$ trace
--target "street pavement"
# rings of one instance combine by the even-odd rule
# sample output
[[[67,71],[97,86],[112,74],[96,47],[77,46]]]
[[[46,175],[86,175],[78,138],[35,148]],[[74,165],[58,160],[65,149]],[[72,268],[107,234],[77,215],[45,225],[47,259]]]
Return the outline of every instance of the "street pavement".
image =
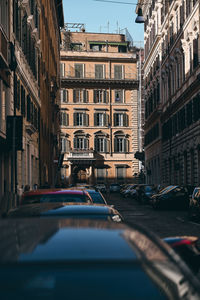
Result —
[[[105,195],[107,200],[108,204],[113,205],[121,214],[124,218],[125,222],[135,223],[141,225],[147,229],[151,231],[157,235],[162,238],[170,236],[176,236],[191,235],[200,237],[200,224],[193,222],[189,221],[187,215],[187,211],[183,211],[163,210],[159,211],[155,210],[149,205],[143,205],[132,199],[123,198],[119,193],[109,193]]]

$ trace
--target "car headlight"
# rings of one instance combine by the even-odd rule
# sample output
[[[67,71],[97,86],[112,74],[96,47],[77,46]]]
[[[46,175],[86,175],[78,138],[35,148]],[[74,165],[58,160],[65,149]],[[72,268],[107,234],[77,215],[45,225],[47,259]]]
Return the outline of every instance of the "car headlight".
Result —
[[[122,220],[120,216],[118,215],[114,215],[111,217],[114,222],[121,222]]]

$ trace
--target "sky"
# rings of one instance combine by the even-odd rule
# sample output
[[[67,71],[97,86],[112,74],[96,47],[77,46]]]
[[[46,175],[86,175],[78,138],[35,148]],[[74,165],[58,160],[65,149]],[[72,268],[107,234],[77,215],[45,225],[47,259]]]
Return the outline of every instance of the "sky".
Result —
[[[125,33],[125,29],[126,27],[132,37],[133,43],[137,46],[143,46],[144,34],[144,28],[143,24],[136,24],[135,21],[136,15],[135,11],[136,5],[122,4],[102,2],[91,0],[63,0],[64,18],[64,23],[84,23],[87,32],[116,33]],[[117,1],[124,2],[137,3],[137,0],[129,0],[125,1],[121,0],[115,0]]]

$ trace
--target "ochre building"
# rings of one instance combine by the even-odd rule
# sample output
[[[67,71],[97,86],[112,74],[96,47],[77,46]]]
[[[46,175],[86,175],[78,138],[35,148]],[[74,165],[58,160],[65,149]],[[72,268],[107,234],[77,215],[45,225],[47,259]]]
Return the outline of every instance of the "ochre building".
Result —
[[[78,182],[87,182],[91,184],[98,182],[110,183],[111,182],[130,182],[136,179],[138,172],[138,161],[133,157],[138,148],[138,89],[136,49],[130,47],[125,35],[119,34],[95,33],[89,33],[84,30],[77,32],[72,32],[65,29],[61,32],[62,37],[61,56],[61,97],[60,114],[61,134],[62,152],[64,156],[62,171],[62,179],[67,184]]]

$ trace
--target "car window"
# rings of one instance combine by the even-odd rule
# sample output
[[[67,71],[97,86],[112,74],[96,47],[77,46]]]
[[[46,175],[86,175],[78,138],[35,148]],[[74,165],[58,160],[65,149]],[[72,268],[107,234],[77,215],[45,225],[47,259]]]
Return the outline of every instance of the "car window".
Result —
[[[87,200],[86,195],[82,194],[47,194],[45,195],[41,195],[33,196],[25,198],[23,202],[24,204],[31,203],[41,203],[58,202],[65,202],[63,203],[72,202],[88,202],[89,198]]]
[[[101,204],[105,204],[105,202],[103,198],[100,193],[96,192],[89,192],[90,195],[94,203]]]

